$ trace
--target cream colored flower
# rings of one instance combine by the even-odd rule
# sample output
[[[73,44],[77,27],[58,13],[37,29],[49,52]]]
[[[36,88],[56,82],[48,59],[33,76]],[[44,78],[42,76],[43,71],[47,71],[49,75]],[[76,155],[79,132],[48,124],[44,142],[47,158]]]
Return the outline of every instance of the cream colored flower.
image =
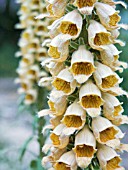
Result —
[[[117,11],[112,7],[110,5],[99,2],[95,3],[95,6],[98,17],[99,15],[100,21],[106,28],[107,29],[109,30],[114,29],[118,27],[118,22],[119,22],[121,18],[118,14],[119,14],[119,11]]]
[[[48,29],[47,28],[49,21],[45,19],[45,21],[43,21],[37,20],[37,23],[36,23],[34,31],[37,36],[44,36],[45,37],[46,36],[47,38],[48,34]]]
[[[113,71],[120,70],[121,68],[119,67],[121,63],[120,63],[118,59],[119,58],[119,54],[123,51],[118,51],[118,49],[112,44],[105,46],[103,50],[101,51],[100,52],[100,57],[99,57],[103,64],[105,64],[110,67],[111,67]]]
[[[66,148],[62,149],[54,148],[55,147],[51,148],[51,152],[50,156],[47,156],[43,157],[42,161],[42,165],[45,166],[47,165],[45,164],[50,162],[53,163],[57,161],[57,159],[58,161],[60,157],[66,152]]]
[[[22,58],[19,64],[19,67],[23,69],[25,68],[23,67],[27,67],[31,66],[34,62],[34,58],[33,54],[25,54]]]
[[[112,43],[111,37],[111,33],[106,30],[105,27],[98,22],[93,20],[92,21],[91,19],[90,24],[88,28],[88,40],[90,45],[93,49],[102,50],[104,46],[104,45],[108,45]]]
[[[58,18],[62,17],[65,12],[65,8],[67,4],[67,0],[63,1],[65,0],[48,0],[49,5],[47,6],[47,10],[50,14],[50,16]]]
[[[113,170],[111,169],[116,170],[123,170],[125,169],[118,164],[121,162],[121,159],[119,155],[115,152],[115,150],[107,146],[103,145],[99,145],[97,153],[98,161],[99,159],[100,167],[104,170]]]
[[[113,148],[118,148],[120,145],[120,138],[121,140],[124,136],[124,135],[119,128],[114,125],[107,119],[103,117],[99,116],[95,118],[92,121],[92,129],[96,139],[99,143],[108,145],[109,146]]]
[[[71,94],[72,93],[73,93],[76,88],[76,82],[73,77],[71,73],[69,71],[67,67],[66,69],[62,70],[54,79],[52,83],[52,84],[57,90],[62,91],[67,95]]]
[[[57,76],[61,70],[63,70],[65,67],[63,62],[57,62],[51,61],[50,63],[45,66],[49,69],[49,71],[52,75],[53,76]]]
[[[54,130],[60,123],[61,125],[61,121],[63,117],[63,115],[59,115],[61,116],[55,116],[50,119],[50,123],[52,124]],[[52,114],[53,114],[53,113],[52,112]]]
[[[50,137],[50,138],[52,141],[53,146],[59,148],[60,149],[64,148],[68,145],[69,141],[69,136],[66,136],[63,132],[64,128],[65,130],[65,125],[61,124],[60,124],[51,132]]]
[[[83,109],[77,102],[76,100],[75,102],[68,107],[66,111],[62,120],[62,123],[66,125],[64,126],[68,127],[66,129],[65,127],[64,134],[68,135],[72,134],[77,130],[78,130],[82,129],[85,124],[86,120],[86,113],[84,109],[83,111]]]
[[[97,86],[91,81],[90,80],[88,81],[80,88],[79,97],[80,102],[79,102],[80,104],[87,112],[91,117],[95,117],[99,115],[100,115],[101,110],[100,106],[103,105],[103,100],[101,96],[101,93]]]
[[[127,9],[127,4],[125,2],[121,1],[107,0],[101,0],[101,2],[106,3],[114,7],[115,9],[115,5],[119,4],[123,6],[123,7]]]
[[[94,10],[94,4],[95,4],[97,0],[87,0],[89,1],[85,0],[75,0],[74,5],[79,8],[78,9],[82,14],[91,15],[92,13],[93,8]]]
[[[31,89],[27,91],[25,97],[24,103],[27,105],[29,105],[35,102],[37,98],[37,90],[35,89]]]
[[[48,56],[47,49],[42,47],[39,47],[36,52],[35,56],[37,61],[39,61],[39,62],[44,60],[44,58],[46,58]]]
[[[52,57],[54,61],[61,62],[66,60],[68,56],[69,52],[68,45],[69,47],[69,41],[68,41],[70,38],[70,36],[62,34],[60,34],[57,36],[51,41],[50,46],[48,51],[48,55]]]
[[[72,54],[71,62],[71,66],[70,69],[74,77],[77,81],[77,82],[81,84],[88,80],[88,79],[92,74],[95,70],[94,61],[94,57],[90,51],[86,50],[85,46],[81,45],[83,46],[79,46],[79,49]]]
[[[104,101],[103,109],[103,113],[106,118],[110,120],[114,120],[119,117],[124,110],[123,111],[122,103],[120,103],[118,99],[114,96],[110,94],[106,93],[103,93],[102,96],[105,102]]]
[[[28,51],[29,53],[33,53],[37,51],[36,50],[39,48],[40,42],[39,44],[39,39],[37,38],[33,38],[28,44]]]
[[[95,65],[97,68],[93,75],[94,75],[94,78],[98,87],[103,91],[107,91],[111,90],[112,87],[114,87],[123,81],[123,79],[122,79],[113,71],[107,66],[98,62],[95,62]]]
[[[54,165],[55,170],[69,170],[67,169],[72,170],[77,170],[77,166],[74,152],[72,151],[71,151],[64,153],[60,158],[57,162],[56,160],[56,163]]]
[[[78,12],[77,10],[74,10],[70,12],[64,16],[60,23],[60,25],[58,29],[59,29],[61,33],[70,35],[72,38],[72,39],[76,39],[79,35],[81,31],[82,27],[82,23],[83,21],[81,16]]]
[[[29,68],[29,69],[26,76],[28,79],[37,80],[39,78],[40,74],[40,70],[38,65],[31,65]]]
[[[50,110],[54,112],[54,115],[58,116],[64,114],[65,111],[67,107],[67,102],[66,97],[63,93],[63,92],[55,90],[53,90],[50,95],[49,97],[48,104],[50,108]]]
[[[75,145],[74,149],[73,149],[76,154],[76,160],[79,167],[84,168],[88,167],[89,163],[90,164],[95,152],[97,151],[96,148],[96,142],[95,138],[93,134],[86,125],[76,136],[75,139]]]
[[[19,79],[19,82],[16,83],[20,83],[20,87],[21,86],[18,90],[18,93],[21,94],[26,92],[31,89],[32,89],[33,83],[33,82],[27,79],[26,79],[22,78],[24,79]]]

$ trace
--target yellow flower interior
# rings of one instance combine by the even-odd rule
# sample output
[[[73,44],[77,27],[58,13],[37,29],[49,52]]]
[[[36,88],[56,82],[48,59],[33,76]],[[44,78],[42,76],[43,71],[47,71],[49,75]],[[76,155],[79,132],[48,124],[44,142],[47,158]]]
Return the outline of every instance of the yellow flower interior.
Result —
[[[77,62],[79,63],[74,63],[72,66],[72,72],[76,75],[82,74],[87,75],[89,75],[93,73],[94,72],[94,68],[92,64],[88,62]]]
[[[120,105],[114,107],[114,111],[113,115],[115,116],[119,116],[119,114],[122,110],[122,106]]]
[[[33,48],[36,49],[38,45],[35,43],[30,43],[29,46],[29,48]]]
[[[64,34],[68,34],[72,36],[73,36],[77,35],[78,31],[78,29],[76,25],[77,24],[74,24],[70,22],[66,21],[62,21],[59,28],[62,33]]]
[[[64,119],[63,123],[68,127],[73,127],[77,128],[81,126],[82,125],[82,121],[80,116],[72,115],[68,115],[64,117]]]
[[[106,142],[110,140],[115,139],[115,135],[119,132],[116,130],[112,127],[111,127],[109,128],[108,128],[104,130],[101,132],[100,133],[100,138],[101,142]]]
[[[79,8],[88,7],[92,7],[96,1],[97,0],[77,0],[76,3]]]
[[[53,133],[51,133],[50,138],[52,141],[53,145],[60,145],[60,143],[59,136]]]
[[[106,170],[115,170],[116,168],[120,168],[119,164],[121,161],[120,157],[117,156],[112,159],[108,161],[107,160]]]
[[[71,170],[71,168],[66,164],[62,162],[57,162],[54,167],[55,169],[56,170]],[[67,157],[67,159],[68,159],[68,158]]]
[[[118,80],[115,75],[112,75],[108,76],[102,79],[102,87],[105,88],[110,88],[114,86],[118,81]]]
[[[103,45],[109,45],[111,43],[110,38],[110,34],[109,33],[101,32],[102,33],[97,33],[95,36],[94,40],[94,44],[98,46]]]
[[[22,61],[27,64],[30,64],[30,60],[27,58],[22,58]]]
[[[37,27],[37,31],[46,31],[46,28],[42,25],[41,25]]]
[[[32,101],[33,100],[33,96],[30,94],[26,94],[25,99],[25,100],[29,100]]]
[[[21,83],[21,87],[26,90],[28,89],[28,87],[26,83]]]
[[[83,107],[86,108],[99,108],[102,104],[103,103],[101,97],[96,95],[88,95],[83,97],[82,96],[82,101],[81,102]]]
[[[34,70],[30,70],[29,69],[28,74],[36,76],[36,71]]]
[[[54,83],[52,83],[54,87],[58,90],[62,91],[66,93],[69,93],[71,91],[70,82],[66,82],[65,80],[58,78],[57,78],[52,82]]]
[[[75,154],[76,152],[77,157],[92,157],[95,152],[95,151],[92,146],[89,146],[84,144],[82,145],[77,145],[75,149]]]
[[[51,14],[49,15],[54,15],[52,8],[53,6],[54,5],[50,4],[47,6],[47,11]]]
[[[50,47],[48,53],[52,58],[56,59],[60,58],[60,51],[59,53],[57,47],[51,46]]]
[[[49,106],[51,111],[55,111],[54,103],[53,102],[49,100],[48,103]]]
[[[26,32],[25,31],[22,35],[23,38],[29,40],[30,38],[30,34]]]
[[[112,26],[116,26],[118,22],[119,22],[121,18],[120,17],[117,13],[112,14],[114,15],[109,16],[110,22],[109,20],[109,25]]]

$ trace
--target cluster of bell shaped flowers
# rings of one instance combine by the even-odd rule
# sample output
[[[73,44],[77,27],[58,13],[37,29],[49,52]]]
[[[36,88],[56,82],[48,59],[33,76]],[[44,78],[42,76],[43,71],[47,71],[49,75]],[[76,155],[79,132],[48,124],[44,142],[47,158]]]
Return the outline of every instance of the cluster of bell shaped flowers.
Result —
[[[122,89],[119,85],[124,79],[120,78],[116,71],[122,72],[124,68],[127,68],[127,63],[120,61],[119,56],[121,52],[116,48],[115,44],[125,45],[125,43],[118,38],[120,33],[119,31],[120,27],[127,28],[127,25],[119,23],[121,19],[119,15],[119,11],[116,10],[116,5],[120,3],[122,5],[126,8],[126,5],[122,2],[115,2],[112,0],[102,0],[99,2],[96,0],[74,0],[69,1],[63,0],[47,0],[47,8],[48,14],[44,17],[53,18],[55,21],[48,27],[51,40],[48,44],[49,47],[48,52],[49,58],[46,59],[45,64],[51,74],[50,80],[52,85],[52,90],[48,97],[48,101],[49,109],[39,111],[38,115],[39,117],[50,116],[50,123],[43,128],[43,135],[47,129],[50,129],[50,133],[45,145],[43,146],[42,151],[48,155],[42,158],[42,164],[50,170],[74,170],[86,168],[93,169],[99,168],[105,170],[123,170],[124,168],[120,165],[121,159],[119,153],[117,152],[128,151],[128,145],[121,143],[121,140],[125,135],[119,127],[122,124],[128,124],[128,117],[122,114],[123,112],[122,102],[118,100],[117,96],[126,95],[127,97],[127,92]],[[41,13],[37,19],[45,16]]]
[[[47,49],[46,47],[42,47],[42,42],[49,37],[48,34],[47,26],[51,23],[49,19],[37,20],[34,18],[41,13],[46,13],[46,5],[43,1],[37,0],[19,0],[16,2],[20,3],[20,10],[18,11],[19,21],[20,21],[16,26],[17,29],[22,29],[21,36],[18,43],[19,49],[20,50],[16,53],[16,57],[19,57],[19,65],[16,71],[17,71],[18,75],[18,78],[16,78],[15,82],[20,84],[18,91],[19,95],[24,94],[24,103],[28,105],[35,103],[37,99],[38,95],[38,82],[41,77],[47,77],[48,73],[44,70],[42,70],[40,66],[40,62],[44,60],[47,56]]]

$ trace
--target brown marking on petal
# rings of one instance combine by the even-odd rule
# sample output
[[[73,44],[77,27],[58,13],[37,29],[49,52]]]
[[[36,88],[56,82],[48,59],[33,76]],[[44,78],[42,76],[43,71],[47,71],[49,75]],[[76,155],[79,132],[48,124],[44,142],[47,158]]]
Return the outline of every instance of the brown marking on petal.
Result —
[[[90,146],[83,144],[85,145],[77,145],[75,149],[75,154],[76,152],[77,157],[92,157],[94,155],[95,151],[92,146]]]
[[[82,97],[82,101],[81,102],[83,107],[86,108],[99,108],[103,103],[101,97],[96,95],[89,95]]]
[[[22,58],[22,61],[27,64],[30,64],[30,60],[27,58]]]
[[[28,48],[33,48],[35,49],[39,46],[35,43],[30,43]]]
[[[94,72],[94,68],[92,64],[88,62],[77,62],[79,63],[74,63],[72,66],[72,72],[76,75],[82,74],[89,75],[93,73]]]
[[[117,61],[119,57],[119,55],[114,55],[113,58],[114,56],[114,61]]]
[[[40,1],[38,0],[32,0],[32,4],[36,5],[40,5]]]
[[[92,7],[96,1],[97,0],[77,0],[76,3],[79,8],[88,7]]]
[[[102,88],[110,88],[114,86],[118,81],[118,80],[115,75],[112,75],[108,76],[104,78],[102,78]]]
[[[101,32],[102,33],[97,33],[95,36],[94,40],[94,44],[98,46],[103,45],[109,45],[111,43],[110,38],[110,34],[109,33]]]
[[[120,157],[117,156],[112,159],[108,161],[107,160],[106,170],[115,170],[116,168],[120,168],[119,164],[121,161]]]
[[[46,31],[46,27],[45,27],[42,25],[37,27],[37,31]]]
[[[48,103],[49,106],[51,111],[55,111],[54,103],[53,102],[49,100]]]
[[[66,21],[62,21],[59,28],[62,33],[64,34],[68,34],[72,36],[73,36],[77,35],[78,31],[78,29],[76,25],[77,24],[74,24],[70,22]]]
[[[26,94],[25,99],[26,100],[34,101],[32,100],[34,99],[33,96],[30,94]]]
[[[64,117],[64,119],[63,123],[68,127],[73,127],[77,128],[81,126],[82,125],[82,121],[80,116],[72,115],[68,115]]]
[[[60,145],[60,143],[59,136],[53,133],[51,133],[50,138],[52,141],[53,145]]]
[[[113,115],[115,116],[119,116],[119,114],[122,110],[122,106],[120,105],[114,107],[114,111]]]
[[[52,82],[54,83],[52,83],[54,87],[58,90],[62,91],[66,93],[69,93],[71,91],[70,82],[66,82],[65,80],[58,78],[57,78]]]
[[[23,83],[21,83],[21,87],[26,90],[28,89],[28,88],[27,84]]]
[[[121,17],[116,13],[108,17],[110,18],[109,25],[112,26],[116,26],[119,21],[120,21]]]
[[[49,56],[51,56],[51,57],[56,59],[60,58],[60,52],[58,52],[58,48],[56,47],[50,46],[49,50],[48,51]]]
[[[101,142],[106,142],[110,140],[115,139],[115,135],[119,132],[116,130],[112,127],[111,127],[109,128],[108,128],[104,130],[101,132],[100,133],[100,138]]]
[[[28,74],[36,76],[36,71],[34,70],[30,70],[29,69]]]
[[[54,167],[55,169],[56,170],[71,170],[70,166],[69,168],[68,165],[62,162],[57,162]],[[68,158],[67,157],[67,159],[68,159]]]

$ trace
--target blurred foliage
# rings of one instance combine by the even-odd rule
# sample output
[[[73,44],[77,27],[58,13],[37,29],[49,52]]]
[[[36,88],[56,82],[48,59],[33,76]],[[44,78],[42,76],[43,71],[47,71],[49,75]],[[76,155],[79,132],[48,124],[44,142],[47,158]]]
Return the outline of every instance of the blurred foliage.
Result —
[[[18,6],[15,2],[15,0],[0,0],[0,37],[0,77],[11,77],[16,75],[15,70],[18,64],[18,63],[17,59],[14,58],[14,54],[18,49],[17,44],[18,38],[19,40],[20,31],[14,29],[14,25],[18,22],[18,18],[16,13],[19,7]]]

